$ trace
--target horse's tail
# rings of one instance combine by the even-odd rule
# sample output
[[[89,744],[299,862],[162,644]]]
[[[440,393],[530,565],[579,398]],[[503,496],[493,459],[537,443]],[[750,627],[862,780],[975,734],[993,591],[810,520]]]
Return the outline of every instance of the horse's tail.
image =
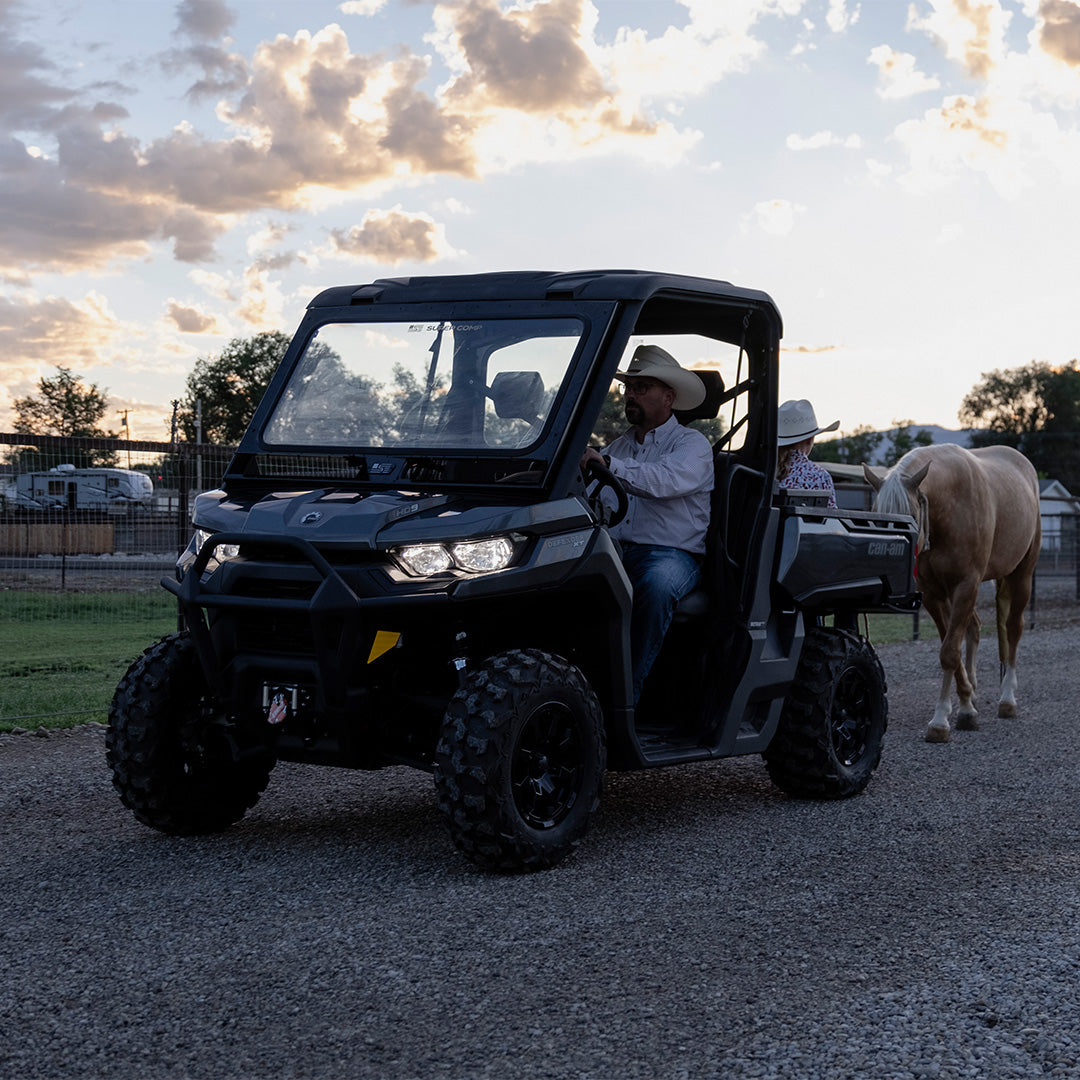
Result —
[[[1003,675],[1009,656],[1009,645],[1007,631],[1007,621],[1012,607],[1012,590],[1009,576],[996,580],[996,586],[995,603],[999,661]]]

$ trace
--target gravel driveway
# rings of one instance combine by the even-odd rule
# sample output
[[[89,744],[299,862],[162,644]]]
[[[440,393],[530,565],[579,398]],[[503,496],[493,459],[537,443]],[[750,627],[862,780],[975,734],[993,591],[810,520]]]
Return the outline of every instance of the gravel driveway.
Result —
[[[217,838],[172,840],[136,824],[110,789],[101,730],[0,737],[0,805],[8,830],[0,852],[0,1076],[9,1078],[440,1078],[647,1078],[1080,1077],[1080,726],[1078,722],[1080,628],[1043,619],[1023,642],[1019,720],[995,719],[996,659],[988,642],[980,659],[982,732],[960,732],[945,747],[920,741],[937,693],[936,640],[882,646],[892,716],[882,767],[863,796],[833,805],[793,801],[771,787],[759,758],[610,777],[599,823],[577,855],[548,873],[523,877],[486,877],[455,853],[437,816],[430,776],[402,768],[367,775],[281,764],[264,798],[242,823]]]

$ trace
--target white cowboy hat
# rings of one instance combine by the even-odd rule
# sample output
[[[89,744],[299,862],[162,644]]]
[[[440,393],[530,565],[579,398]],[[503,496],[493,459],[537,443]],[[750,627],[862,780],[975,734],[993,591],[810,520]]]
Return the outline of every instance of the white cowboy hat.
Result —
[[[689,410],[697,407],[705,398],[706,390],[703,382],[695,373],[681,367],[675,359],[661,347],[654,345],[641,345],[636,348],[626,371],[616,372],[615,378],[624,382],[630,378],[653,378],[665,384],[676,392],[673,408],[679,410]]]
[[[835,431],[839,426],[839,419],[824,427],[819,427],[812,404],[806,399],[784,401],[778,408],[778,446],[795,445],[821,433]]]

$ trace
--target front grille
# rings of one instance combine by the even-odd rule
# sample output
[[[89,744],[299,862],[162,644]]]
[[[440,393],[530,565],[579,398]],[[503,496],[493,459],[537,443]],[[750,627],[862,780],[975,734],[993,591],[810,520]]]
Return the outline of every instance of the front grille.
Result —
[[[260,613],[255,615],[243,615],[237,620],[236,633],[239,646],[244,653],[254,652],[295,657],[312,657],[315,652],[309,621],[305,616],[287,616]]]
[[[318,587],[318,581],[292,581],[273,578],[244,578],[237,582],[233,590],[233,595],[254,598],[269,598],[287,600],[310,600],[314,595]]]

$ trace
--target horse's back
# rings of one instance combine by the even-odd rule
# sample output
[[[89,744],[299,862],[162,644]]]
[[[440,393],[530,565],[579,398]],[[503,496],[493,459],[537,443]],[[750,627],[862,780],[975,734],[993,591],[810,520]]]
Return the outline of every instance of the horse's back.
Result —
[[[950,565],[949,577],[955,573],[957,560],[969,560],[982,571],[983,580],[1002,578],[1019,565],[1040,542],[1041,530],[1037,473],[1028,458],[1010,446],[996,445],[969,450],[951,443],[913,449],[898,465],[896,470],[911,474],[929,462],[929,470],[921,486],[929,501],[931,524],[931,550],[935,537],[938,545],[936,562],[944,560]]]
[[[996,498],[999,511],[1022,514],[1025,522],[1030,525],[1039,521],[1039,489],[1037,472],[1031,462],[1023,454],[1011,447],[1002,444],[974,449],[970,453],[978,461]]]
[[[1033,491],[1037,500],[1038,494],[1038,478],[1036,470],[1028,458],[1012,447],[1005,445],[993,445],[974,449],[967,452],[977,459],[984,469],[1000,479],[1002,483],[1011,484],[1019,479],[1026,490]]]
[[[994,549],[998,557],[993,576],[998,577],[1008,572],[1041,544],[1041,525],[1038,476],[1033,464],[1020,452],[1009,446],[996,445],[973,449],[970,453],[979,463],[993,496],[996,512]]]

